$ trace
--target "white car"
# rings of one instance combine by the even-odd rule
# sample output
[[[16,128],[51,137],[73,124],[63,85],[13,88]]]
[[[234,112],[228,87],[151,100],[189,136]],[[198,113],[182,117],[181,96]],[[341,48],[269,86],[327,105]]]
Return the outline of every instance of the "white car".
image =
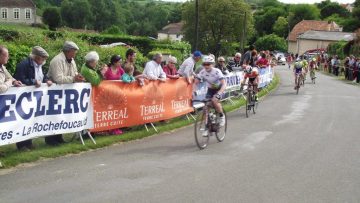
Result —
[[[118,43],[114,43],[105,45],[100,45],[101,48],[109,48],[119,46],[126,46],[128,45],[122,42],[116,42]]]
[[[278,64],[285,65],[286,65],[286,59],[283,53],[277,53],[275,56],[276,59]]]

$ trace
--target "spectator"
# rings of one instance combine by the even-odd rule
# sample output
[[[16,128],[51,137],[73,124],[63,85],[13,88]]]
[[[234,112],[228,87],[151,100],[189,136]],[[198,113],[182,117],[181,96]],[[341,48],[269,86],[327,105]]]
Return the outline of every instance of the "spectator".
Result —
[[[135,77],[133,76],[134,68],[132,64],[128,63],[129,64],[126,64],[124,68],[125,68],[124,71],[125,69],[125,73],[122,75],[121,80],[126,83],[131,83],[135,81]]]
[[[245,65],[246,66],[251,64],[252,61],[253,63],[252,57],[253,57],[252,53],[254,52],[252,51],[256,51],[255,48],[255,46],[254,45],[250,45],[249,49],[242,57],[240,63],[241,66]]]
[[[256,50],[253,50],[251,53],[251,57],[248,64],[249,65],[253,67],[255,67],[256,64],[255,64],[257,60],[257,55],[258,55]]]
[[[292,54],[288,54],[287,59],[286,60],[288,64],[288,67],[290,70],[291,66],[291,65],[294,59],[293,58]]]
[[[358,58],[357,57],[355,64],[354,62],[353,70],[354,68],[353,73],[353,81],[356,77],[356,82],[359,83],[360,79],[360,73],[359,75],[360,65],[360,59]]]
[[[263,51],[261,54],[261,58],[254,63],[260,68],[267,68],[268,64],[269,66],[269,62],[266,58],[266,55]]]
[[[97,86],[99,85],[101,81],[101,77],[97,70],[96,70],[98,63],[99,60],[99,56],[97,52],[94,51],[90,51],[85,57],[85,63],[82,67],[81,70],[81,74],[85,79],[86,81],[91,83],[92,85]]]
[[[162,54],[158,53],[154,55],[153,60],[147,62],[144,70],[143,73],[149,80],[159,80],[165,82],[166,80],[166,75],[161,66],[162,58]]]
[[[42,83],[47,83],[48,87],[52,85],[52,81],[48,79],[47,75],[43,73],[42,67],[46,62],[46,60],[49,56],[47,52],[41,47],[40,46],[37,46],[33,47],[32,51],[29,57],[25,59],[17,65],[15,73],[14,78],[20,81],[24,84],[28,86],[31,86],[40,87]],[[31,149],[33,148],[32,141],[31,139],[16,143],[17,149],[20,150],[26,150]]]
[[[135,65],[136,57],[136,52],[132,49],[128,49],[126,52],[126,60],[124,64],[124,68],[125,66],[125,64],[130,63],[133,65],[134,69],[134,76],[141,75],[142,75],[142,72],[138,70],[136,64]]]
[[[48,75],[50,79],[54,82],[58,84],[68,84],[76,82],[83,82],[85,81],[84,77],[79,74],[74,59],[79,48],[75,43],[67,40],[64,44],[62,52],[60,53],[51,60]],[[56,135],[45,137],[45,142],[49,145],[57,145],[65,142],[64,141],[61,134],[60,135]]]
[[[350,58],[349,62],[349,66],[348,77],[347,79],[351,81],[353,80],[353,75],[354,67],[356,64],[356,60],[354,56],[352,55]]]
[[[21,81],[15,80],[7,70],[5,66],[3,65],[6,65],[8,63],[9,57],[8,49],[3,46],[0,45],[0,93],[4,93],[5,92],[12,86],[20,87],[22,85]]]
[[[333,73],[337,76],[339,75],[340,61],[339,57],[337,56],[336,55],[333,67],[334,68],[333,72],[334,71]]]
[[[194,74],[194,69],[197,62],[201,60],[202,56],[202,53],[199,51],[195,51],[192,56],[186,59],[181,65],[178,71],[179,75],[186,78],[187,81],[190,85],[192,82],[192,78]]]
[[[218,60],[218,62],[216,66],[215,67],[219,69],[220,71],[221,69],[221,72],[225,75],[229,74],[229,71],[227,67],[225,62],[226,62],[224,57],[219,57]]]
[[[169,57],[168,64],[163,67],[163,71],[166,73],[166,77],[172,79],[177,79],[179,78],[179,74],[178,76],[176,67],[177,61],[176,57],[170,56]]]
[[[124,71],[121,65],[122,59],[119,55],[113,55],[110,60],[110,64],[109,62],[108,66],[105,66],[102,71],[104,74],[103,73],[105,81],[106,80],[120,80],[122,75],[124,74]]]
[[[241,53],[236,53],[232,61],[229,61],[228,66],[227,64],[227,68],[229,71],[233,71],[242,70],[241,63]]]
[[[349,75],[350,61],[350,57],[346,57],[344,63],[344,71],[345,79],[348,80],[349,80]]]

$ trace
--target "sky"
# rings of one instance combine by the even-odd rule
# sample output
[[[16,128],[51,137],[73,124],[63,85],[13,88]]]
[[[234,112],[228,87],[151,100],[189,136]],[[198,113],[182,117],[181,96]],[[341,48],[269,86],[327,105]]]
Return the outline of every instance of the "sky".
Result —
[[[307,3],[309,4],[321,2],[323,0],[279,0],[280,2],[287,3]],[[330,1],[341,3],[352,3],[356,0],[332,0]],[[183,2],[187,0],[163,0],[166,1],[179,2]]]

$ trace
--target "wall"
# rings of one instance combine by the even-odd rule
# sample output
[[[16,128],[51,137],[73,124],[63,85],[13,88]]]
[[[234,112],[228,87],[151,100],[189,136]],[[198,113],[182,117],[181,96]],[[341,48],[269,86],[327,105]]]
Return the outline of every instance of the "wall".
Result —
[[[19,19],[14,19],[14,8],[7,8],[7,19],[2,18],[2,14],[1,9],[3,8],[0,8],[0,22],[11,23],[19,23],[32,24],[36,22],[36,16],[35,9],[31,8],[31,15],[30,19],[25,19],[25,8],[20,8],[19,17]]]
[[[304,53],[308,50],[315,49],[319,49],[321,48],[326,49],[327,47],[332,41],[322,41],[314,40],[298,39],[298,51],[299,55],[305,54]]]
[[[289,41],[288,44],[288,53],[291,53],[296,54],[297,52],[297,42]]]
[[[180,35],[178,36],[174,34],[169,34],[171,35],[163,33],[158,33],[158,40],[163,40],[170,39],[172,41],[181,41],[183,37],[183,35]]]

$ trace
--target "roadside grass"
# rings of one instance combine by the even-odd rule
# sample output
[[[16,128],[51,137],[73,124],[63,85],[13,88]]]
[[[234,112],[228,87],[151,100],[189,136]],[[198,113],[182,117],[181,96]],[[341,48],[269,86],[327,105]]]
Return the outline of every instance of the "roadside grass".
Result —
[[[70,143],[66,143],[55,147],[46,145],[43,138],[38,138],[33,140],[34,149],[27,151],[17,151],[15,144],[0,147],[0,168],[10,168],[21,164],[33,162],[43,159],[54,158],[71,154],[77,154],[82,152],[106,147],[117,143],[121,143],[141,139],[153,135],[171,131],[194,123],[193,119],[189,121],[185,116],[169,120],[167,123],[156,123],[155,125],[158,131],[156,133],[150,126],[149,132],[142,126],[132,127],[130,131],[125,132],[121,135],[95,135],[96,145],[92,143],[90,139],[85,139],[84,141],[86,145],[82,145],[80,141],[76,140]],[[245,105],[245,100],[242,98],[238,99],[234,99],[234,104],[225,101],[224,108],[227,113],[228,112],[234,111]],[[280,79],[278,75],[275,75],[273,82],[265,89],[259,92],[259,98],[263,97],[278,87]],[[65,137],[69,138],[73,136],[72,134],[66,134]]]
[[[335,78],[338,80],[339,80],[347,84],[355,86],[359,86],[360,88],[360,83],[357,83],[353,81],[346,80],[344,75],[335,76],[335,75],[325,71],[320,70],[322,71],[317,71],[320,72],[325,75]]]

